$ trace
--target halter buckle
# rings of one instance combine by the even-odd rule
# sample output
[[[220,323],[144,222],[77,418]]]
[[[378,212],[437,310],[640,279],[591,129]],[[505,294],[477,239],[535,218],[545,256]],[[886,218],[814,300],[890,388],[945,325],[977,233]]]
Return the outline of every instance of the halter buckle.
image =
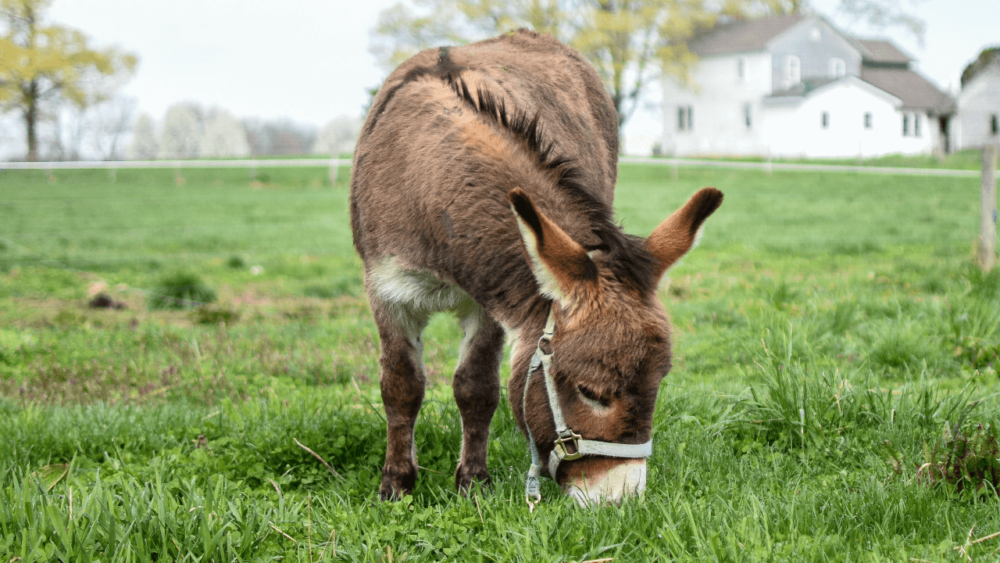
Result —
[[[526,501],[529,508],[529,513],[533,513],[534,510],[541,500],[541,496],[540,493],[537,493],[533,495],[526,495]]]
[[[580,452],[579,440],[582,440],[582,436],[574,432],[570,429],[566,429],[564,432],[560,433],[558,438],[555,440],[554,447],[560,459],[568,461],[579,459],[583,456]],[[566,445],[572,443],[573,452],[570,452]]]

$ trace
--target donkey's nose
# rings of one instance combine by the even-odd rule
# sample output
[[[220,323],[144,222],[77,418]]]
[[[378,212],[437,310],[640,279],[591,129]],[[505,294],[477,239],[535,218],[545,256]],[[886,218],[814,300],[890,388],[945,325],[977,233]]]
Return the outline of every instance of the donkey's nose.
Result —
[[[619,504],[624,497],[640,495],[645,490],[647,468],[645,459],[604,459],[582,460],[575,463],[582,464],[572,468],[562,485],[564,492],[575,499],[581,507],[605,504]]]

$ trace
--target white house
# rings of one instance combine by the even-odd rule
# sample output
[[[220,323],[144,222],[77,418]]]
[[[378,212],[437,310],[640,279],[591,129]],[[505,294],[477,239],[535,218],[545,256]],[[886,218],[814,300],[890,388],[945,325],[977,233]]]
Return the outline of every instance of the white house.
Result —
[[[663,152],[676,155],[744,155],[792,157],[868,157],[894,153],[915,154],[949,150],[947,132],[955,102],[910,68],[911,59],[892,44],[884,41],[861,41],[844,34],[820,16],[793,15],[720,24],[688,43],[699,59],[685,83],[673,77],[664,78],[663,93],[664,121]]]
[[[959,110],[957,144],[959,149],[980,147],[989,142],[1000,142],[1000,59],[996,61],[978,73],[964,85],[958,97],[958,106]]]

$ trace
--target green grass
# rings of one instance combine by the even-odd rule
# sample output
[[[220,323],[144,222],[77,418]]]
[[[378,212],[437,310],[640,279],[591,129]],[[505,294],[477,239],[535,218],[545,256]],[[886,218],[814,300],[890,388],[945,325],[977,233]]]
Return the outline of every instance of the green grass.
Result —
[[[619,507],[581,510],[546,481],[540,508],[530,515],[522,497],[528,452],[504,400],[494,420],[489,456],[495,487],[463,499],[452,488],[462,429],[449,387],[461,333],[454,319],[436,315],[428,328],[425,355],[430,387],[416,432],[422,471],[413,495],[401,503],[376,500],[386,433],[378,390],[377,335],[361,289],[360,265],[349,242],[346,168],[331,187],[325,166],[312,169],[218,170],[185,170],[179,184],[173,170],[119,171],[115,182],[103,171],[0,172],[0,561],[392,561],[457,560],[486,561],[802,561],[965,560],[957,547],[1000,530],[1000,510],[987,471],[994,449],[987,437],[999,425],[1000,271],[986,276],[971,266],[979,206],[978,179],[835,175],[682,169],[677,180],[661,167],[624,166],[618,188],[618,215],[629,232],[645,235],[701,185],[715,185],[727,194],[723,207],[709,220],[700,246],[671,271],[659,294],[674,318],[674,368],[660,389],[646,497]],[[175,272],[191,272],[218,297],[216,303],[189,310],[153,310],[156,296]],[[88,295],[101,289],[129,306],[123,310],[89,309]],[[964,547],[976,561],[995,559],[1000,538]],[[962,461],[963,481],[927,468],[928,454],[941,469]],[[946,455],[971,443],[977,455]],[[295,442],[323,456],[336,475]]]

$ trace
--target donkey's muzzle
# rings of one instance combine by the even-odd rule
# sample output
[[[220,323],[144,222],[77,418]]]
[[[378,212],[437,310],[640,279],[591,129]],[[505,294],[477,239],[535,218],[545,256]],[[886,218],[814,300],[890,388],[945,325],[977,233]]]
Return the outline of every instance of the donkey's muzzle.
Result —
[[[645,490],[647,467],[645,459],[593,458],[586,458],[566,464],[565,474],[561,469],[559,482],[565,493],[574,498],[581,507],[608,504],[619,504],[626,497],[639,495]]]

